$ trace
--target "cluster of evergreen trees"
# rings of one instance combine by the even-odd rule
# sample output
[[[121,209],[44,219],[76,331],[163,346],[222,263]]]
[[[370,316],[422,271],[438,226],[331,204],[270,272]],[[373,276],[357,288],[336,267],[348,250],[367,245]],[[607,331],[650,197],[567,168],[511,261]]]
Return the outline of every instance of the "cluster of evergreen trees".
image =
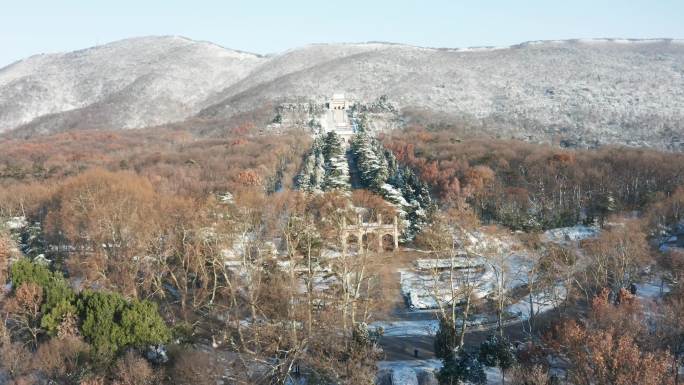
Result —
[[[305,157],[301,173],[297,176],[296,183],[297,187],[304,191],[315,192],[328,191],[336,189],[350,190],[350,182],[348,164],[342,139],[335,132],[329,132],[323,136],[319,136],[315,139],[310,152]]]
[[[28,258],[22,258],[14,263],[11,267],[10,281],[15,292],[24,285],[32,285],[39,288],[40,295],[35,298],[41,302],[33,304],[41,309],[36,313],[31,322],[36,324],[37,334],[57,335],[60,328],[74,316],[80,333],[92,346],[96,355],[109,357],[126,347],[146,348],[151,345],[163,344],[170,340],[171,333],[158,312],[156,304],[147,300],[126,299],[120,294],[112,292],[98,292],[86,290],[76,294],[60,272],[50,270],[47,266],[32,261]],[[29,325],[28,321],[17,325]]]
[[[479,352],[467,351],[462,347],[458,345],[458,339],[454,321],[440,317],[440,326],[435,336],[434,345],[436,356],[442,360],[443,366],[437,374],[440,384],[460,384],[467,383],[481,385],[486,384],[487,380],[484,366],[495,367],[500,370],[502,377],[502,383],[505,383],[505,373],[516,364],[516,357],[511,343],[500,330],[488,336],[486,340],[482,342],[479,348]]]
[[[434,207],[430,197],[428,188],[411,170],[406,167],[398,165],[397,160],[393,153],[378,141],[364,132],[359,132],[352,140],[351,147],[354,163],[358,171],[361,187],[366,188],[382,196],[389,202],[393,204],[398,208],[403,219],[407,222],[404,233],[405,240],[412,239],[415,235],[426,222],[428,214]]]
[[[405,222],[404,239],[411,240],[426,222],[429,213],[433,208],[428,187],[409,168],[399,165],[392,151],[386,148],[377,140],[364,132],[359,132],[353,137],[351,145],[351,160],[358,173],[358,187],[367,189],[381,196],[396,207]],[[344,145],[341,138],[333,131],[315,139],[310,152],[306,155],[301,171],[296,180],[296,185],[300,190],[312,192],[328,191],[338,189],[347,190],[351,188],[348,162],[345,153]]]

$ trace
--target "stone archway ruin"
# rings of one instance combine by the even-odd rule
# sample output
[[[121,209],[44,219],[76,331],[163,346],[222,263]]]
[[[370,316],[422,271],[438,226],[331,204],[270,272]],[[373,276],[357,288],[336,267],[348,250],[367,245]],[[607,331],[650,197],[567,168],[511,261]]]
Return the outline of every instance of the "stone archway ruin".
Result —
[[[347,224],[346,218],[343,218],[343,226],[342,243],[343,251],[347,252],[350,243],[349,240],[353,239],[357,241],[359,251],[362,251],[364,244],[369,240],[377,245],[367,244],[368,249],[375,249],[382,252],[386,249],[383,241],[391,237],[392,246],[391,250],[394,251],[398,249],[399,230],[398,227],[398,218],[394,216],[392,224],[387,224],[383,223],[381,214],[378,214],[376,222],[363,222],[362,216],[358,215],[357,223],[353,224]]]
[[[349,233],[345,235],[344,243],[348,249],[357,252],[359,251],[361,246],[362,246],[362,239],[359,238],[357,233]]]
[[[382,247],[382,251],[393,251],[396,249],[395,242],[395,238],[394,234],[386,233],[385,233],[381,235],[380,245],[381,243]]]

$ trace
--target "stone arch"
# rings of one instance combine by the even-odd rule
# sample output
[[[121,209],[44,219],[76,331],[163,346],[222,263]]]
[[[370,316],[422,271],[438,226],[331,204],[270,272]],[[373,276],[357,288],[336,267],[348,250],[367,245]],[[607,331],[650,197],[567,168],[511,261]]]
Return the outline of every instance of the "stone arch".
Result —
[[[395,242],[394,235],[391,233],[386,233],[382,234],[381,242],[382,246],[382,251],[394,251],[395,249]]]
[[[377,250],[378,246],[378,237],[376,233],[371,231],[369,231],[363,234],[363,248],[367,250]]]
[[[346,242],[347,251],[352,252],[358,252],[360,249],[360,242],[359,238],[356,234],[352,233],[350,233],[346,235],[345,243]]]

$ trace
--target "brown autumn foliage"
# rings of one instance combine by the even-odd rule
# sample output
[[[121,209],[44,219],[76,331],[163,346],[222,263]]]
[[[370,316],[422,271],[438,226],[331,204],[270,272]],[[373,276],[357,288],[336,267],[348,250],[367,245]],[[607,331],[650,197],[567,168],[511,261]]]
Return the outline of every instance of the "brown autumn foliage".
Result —
[[[309,136],[300,132],[289,132],[285,135],[256,135],[251,131],[239,130],[217,138],[202,136],[188,131],[159,128],[155,129],[120,131],[90,130],[69,132],[23,139],[6,137],[0,139],[0,198],[2,213],[21,213],[23,209],[31,215],[54,184],[65,177],[76,175],[89,168],[100,167],[111,171],[128,170],[148,179],[157,192],[178,194],[196,197],[216,192],[234,191],[244,187],[244,170],[251,170],[248,180],[252,183],[259,182],[259,189],[276,190],[280,184],[291,187],[292,179],[298,170],[302,155],[308,148]]]
[[[198,350],[188,350],[179,354],[176,358],[170,371],[170,377],[174,379],[175,383],[179,385],[211,385],[216,384],[218,378],[223,374],[220,366],[217,361],[217,357],[211,353]]]
[[[542,227],[555,227],[577,223],[586,216],[602,218],[607,215],[607,200],[614,199],[616,208],[629,210],[643,208],[648,204],[674,194],[677,188],[684,184],[684,154],[660,152],[655,150],[628,148],[601,148],[596,150],[562,149],[553,146],[487,138],[457,139],[453,131],[445,130],[426,131],[422,128],[396,131],[384,138],[385,145],[395,153],[399,162],[410,167],[431,186],[435,194],[443,199],[463,194],[485,219],[496,219],[516,228],[525,228],[525,215],[533,211],[542,222]]]
[[[30,369],[31,353],[25,344],[18,342],[13,343],[8,340],[0,341],[0,368],[8,374],[10,378],[16,380],[21,378],[29,373]]]
[[[35,348],[38,344],[38,337],[42,330],[40,326],[40,321],[41,313],[40,309],[43,301],[43,289],[35,283],[29,282],[24,283],[15,290],[14,295],[4,301],[2,308],[3,318],[6,320],[10,330],[16,335],[21,336],[26,343]]]
[[[634,298],[630,293],[623,289],[619,295],[619,305],[613,305],[606,290],[593,299],[589,318],[580,322],[573,320],[567,321],[555,329],[555,337],[550,343],[570,364],[569,379],[573,384],[582,385],[602,384],[611,385],[630,385],[636,383],[650,385],[668,385],[674,383],[672,359],[667,351],[657,350],[647,351],[639,340],[646,330],[646,324],[638,307],[638,299]]]
[[[31,181],[21,182],[12,180],[10,184],[4,185],[0,182],[0,216],[7,217],[21,216],[37,212],[42,204],[49,199],[54,187],[53,185],[35,181]]]
[[[56,336],[62,339],[77,339],[80,337],[80,333],[78,329],[79,320],[76,314],[65,314],[62,321],[58,326]]]
[[[550,381],[550,377],[547,369],[540,365],[533,365],[531,366],[522,366],[514,367],[511,374],[510,385],[547,385]]]
[[[671,354],[674,360],[680,365],[682,364],[682,353],[684,353],[684,299],[682,299],[680,294],[675,294],[668,296],[662,309],[662,317],[657,324],[654,338],[656,345],[668,350]]]
[[[188,257],[182,275],[206,279],[207,275],[200,258],[208,252],[198,237],[200,230],[214,220],[208,217],[201,218],[215,203],[214,194],[232,193],[237,196],[254,197],[291,185],[303,152],[308,148],[309,136],[297,131],[284,135],[256,135],[246,120],[234,129],[221,130],[222,137],[206,137],[180,129],[166,128],[110,132],[102,130],[76,131],[23,139],[8,137],[0,138],[0,216],[26,215],[33,222],[42,223],[48,243],[56,247],[49,252],[64,258],[68,274],[80,278],[85,286],[106,287],[131,295],[147,295],[151,292],[162,293],[160,286],[166,274],[173,274],[167,263],[168,259],[180,254]],[[175,272],[179,282],[190,288],[198,285],[197,279],[187,283]],[[164,257],[159,260],[143,258],[151,253]]]
[[[52,338],[39,346],[32,358],[31,363],[32,367],[44,373],[51,378],[56,379],[70,376],[77,373],[85,362],[89,347],[85,342],[78,338],[74,337],[66,337],[62,338]]]
[[[134,132],[89,131],[64,133],[29,139],[5,139],[0,141],[0,148],[9,150],[0,155],[0,183],[0,215],[27,215],[34,221],[43,223],[51,243],[62,247],[57,252],[73,254],[73,258],[66,258],[69,273],[85,279],[86,284],[107,286],[131,295],[148,290],[153,282],[141,282],[139,277],[153,277],[138,258],[159,244],[150,244],[162,231],[178,229],[178,223],[189,218],[188,212],[202,213],[204,203],[215,193],[247,191],[245,195],[253,195],[290,185],[300,160],[300,152],[306,149],[308,138],[295,133],[283,137],[255,136],[241,130],[224,139],[203,138],[181,131],[150,130]]]
[[[155,374],[149,363],[135,351],[129,350],[115,362],[113,373],[115,378],[112,385],[148,385],[155,382]]]
[[[241,298],[243,285],[238,277],[232,277],[219,260],[221,250],[229,248],[244,231],[255,232],[256,238],[249,247],[256,249],[279,232],[280,206],[314,206],[324,212],[329,202],[309,199],[298,193],[269,194],[291,184],[309,140],[308,136],[297,132],[282,136],[256,135],[246,123],[221,138],[200,137],[183,131],[163,130],[116,132],[96,131],[74,132],[27,139],[0,139],[0,216],[27,215],[31,222],[41,222],[49,245],[49,257],[57,259],[69,277],[85,286],[114,290],[132,296],[155,297],[171,319],[190,317],[189,321],[198,324],[198,317],[211,317],[203,307],[210,303],[218,309],[234,309],[238,317],[246,317],[250,310],[241,304],[248,300],[268,301],[284,304],[282,294],[270,289],[283,286],[254,285],[246,299]],[[124,356],[111,370],[99,370],[83,383],[99,384],[110,378],[122,383],[145,383],[147,376],[135,377],[147,371],[139,365],[145,361]],[[58,358],[53,353],[58,340],[53,338],[37,346],[33,370],[57,375]],[[208,383],[215,383],[219,368],[211,379],[203,362],[195,361],[185,367],[203,369],[187,377],[187,383],[197,383],[204,375]],[[76,324],[72,322],[59,329],[58,338],[75,338]],[[267,310],[266,301],[258,305],[278,317],[287,312],[281,305]],[[217,196],[228,192],[233,193],[235,204],[223,203]],[[212,238],[208,229],[214,227],[221,232],[221,238]],[[259,346],[261,335],[247,336],[257,342],[248,346]],[[12,371],[20,377],[29,368]],[[269,354],[272,348],[265,346],[262,354]],[[231,287],[233,278],[239,286]]]
[[[646,217],[651,229],[655,232],[664,228],[662,227],[669,227],[675,225],[684,219],[684,186],[679,186],[669,197],[664,194],[659,194],[658,198],[647,208]]]
[[[261,178],[258,172],[254,170],[246,170],[238,173],[236,178],[237,182],[243,185],[248,186],[257,186],[262,184]]]
[[[326,292],[316,291],[308,302],[296,289],[300,281],[277,269],[266,244],[286,232],[287,219],[303,220],[303,227],[293,227],[292,242],[303,242],[288,255],[294,261],[306,261],[304,242],[296,231],[311,224],[313,236],[334,244],[338,239],[341,217],[354,218],[345,195],[333,192],[314,196],[286,190],[308,145],[308,137],[297,134],[278,136],[253,135],[253,127],[246,122],[226,131],[222,137],[208,138],[181,130],[71,132],[29,139],[0,139],[0,216],[27,215],[31,221],[43,223],[48,238],[70,278],[130,295],[156,299],[169,320],[183,319],[193,326],[189,337],[214,338],[239,350],[248,363],[278,361],[277,372],[281,380],[289,363],[296,362],[346,383],[370,383],[374,374],[373,348],[349,349],[352,324],[366,320],[387,305],[382,279],[396,279],[373,257],[338,259],[347,276],[360,276],[357,293],[339,285]],[[451,211],[433,234],[452,226],[470,228],[479,224],[475,212],[484,217],[511,220],[535,209],[554,220],[543,226],[579,220],[581,209],[609,215],[608,198],[615,197],[618,209],[640,208],[659,199],[665,203],[650,205],[655,223],[671,224],[680,214],[681,155],[634,149],[562,150],[548,146],[496,140],[454,141],[447,132],[408,131],[395,133],[385,141],[402,162],[418,172]],[[644,232],[630,226],[608,229],[601,238],[583,245],[597,265],[590,277],[594,289],[608,285],[617,290],[619,308],[606,299],[595,300],[591,316],[566,330],[573,353],[594,352],[607,364],[594,368],[586,355],[576,359],[579,367],[590,367],[597,379],[611,381],[624,374],[614,363],[624,358],[650,375],[662,363],[655,355],[662,346],[646,340],[645,332],[623,332],[643,327],[640,306],[621,290],[647,261]],[[3,343],[1,347],[14,357],[24,357],[38,369],[56,375],[67,375],[57,367],[72,368],[79,344],[52,339],[39,345],[33,359],[15,343]],[[214,354],[190,350],[179,355],[168,371],[172,383],[215,383],[222,370]],[[133,353],[120,357],[112,371],[102,371],[82,384],[100,384],[111,378],[122,384],[148,383],[157,378],[142,358]],[[235,247],[245,252],[244,260],[251,270],[247,279],[226,269],[220,258]],[[351,201],[389,218],[393,210],[371,192],[355,191]],[[678,333],[677,310],[673,302],[666,335],[674,341]],[[5,363],[18,379],[29,371],[12,358]],[[543,378],[543,370],[532,369],[520,375],[530,384]],[[63,341],[75,337],[73,320],[58,335]],[[223,202],[217,195],[232,192],[233,203]],[[315,261],[321,255],[315,249],[311,255]],[[248,329],[239,322],[251,319]],[[313,307],[314,300],[327,306]],[[597,346],[601,338],[610,344]],[[68,352],[62,358],[56,350]]]
[[[69,245],[77,251],[67,260],[72,274],[83,274],[86,281],[92,284],[101,283],[125,294],[137,294],[136,279],[140,270],[140,260],[136,257],[142,255],[155,232],[155,225],[154,205],[157,199],[155,191],[147,180],[128,172],[113,173],[99,169],[93,169],[65,181],[52,199],[46,220],[46,233],[53,244]]]
[[[582,247],[590,258],[590,265],[586,271],[586,286],[595,289],[610,287],[615,294],[622,288],[626,288],[632,283],[637,282],[639,271],[651,261],[650,251],[646,236],[640,222],[635,220],[624,220],[605,230],[595,239],[588,239],[582,242]]]
[[[357,207],[368,209],[366,220],[375,221],[378,214],[382,216],[384,222],[389,221],[396,213],[396,209],[389,204],[381,197],[367,190],[358,189],[353,191],[351,199],[353,204]]]

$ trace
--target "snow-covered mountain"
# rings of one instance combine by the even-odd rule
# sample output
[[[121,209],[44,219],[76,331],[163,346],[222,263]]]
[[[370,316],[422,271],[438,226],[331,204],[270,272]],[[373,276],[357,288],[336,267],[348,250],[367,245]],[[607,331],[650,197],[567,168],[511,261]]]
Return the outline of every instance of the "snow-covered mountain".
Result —
[[[0,132],[28,123],[45,127],[43,131],[73,128],[105,127],[122,128],[141,127],[185,119],[201,110],[204,101],[215,93],[242,79],[266,60],[257,55],[230,50],[210,43],[193,41],[182,37],[145,37],[124,40],[88,49],[62,54],[37,55],[15,63],[0,70]]]
[[[359,100],[371,100],[385,94],[398,108],[429,111],[468,123],[470,127],[496,128],[502,135],[582,142],[621,143],[680,149],[684,140],[684,41],[668,39],[648,40],[625,40],[607,39],[530,42],[503,48],[437,49],[383,43],[311,45],[266,57],[233,51],[210,44],[176,37],[131,39],[68,54],[35,56],[0,70],[0,131],[18,127],[35,132],[94,127],[130,128],[183,120],[193,116],[211,119],[226,119],[274,101],[322,100],[339,90]]]

